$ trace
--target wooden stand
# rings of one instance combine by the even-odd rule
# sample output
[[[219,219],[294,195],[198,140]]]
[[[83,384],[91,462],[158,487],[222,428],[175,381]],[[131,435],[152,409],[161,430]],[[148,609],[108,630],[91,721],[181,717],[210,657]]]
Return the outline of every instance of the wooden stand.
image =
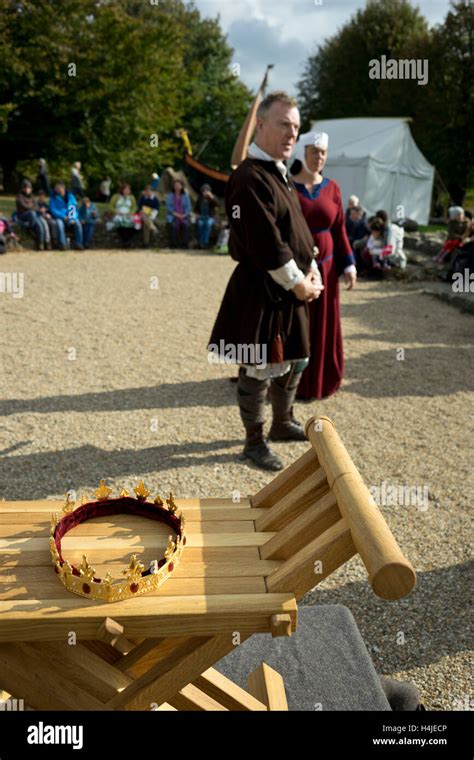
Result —
[[[280,675],[263,663],[249,678],[247,692],[211,667],[255,632],[289,637],[297,626],[297,600],[354,555],[360,553],[375,593],[384,599],[397,599],[409,593],[416,583],[414,570],[404,557],[329,418],[310,419],[305,427],[312,447],[257,494],[235,504],[231,499],[176,499],[185,516],[188,541],[180,563],[169,580],[154,593],[116,603],[85,600],[66,591],[55,576],[49,553],[50,513],[61,510],[60,502],[0,502],[0,688],[35,710],[287,710],[284,686]],[[166,544],[168,528],[157,523],[120,514],[111,518],[98,518],[77,526],[63,539],[64,557],[77,563],[84,551],[100,576],[109,571],[116,576],[133,551],[147,564]]]

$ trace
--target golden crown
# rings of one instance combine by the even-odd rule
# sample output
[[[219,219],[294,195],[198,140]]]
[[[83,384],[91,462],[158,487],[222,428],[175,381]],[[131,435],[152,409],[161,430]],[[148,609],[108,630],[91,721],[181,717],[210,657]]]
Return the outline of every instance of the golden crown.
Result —
[[[177,509],[172,492],[166,500],[166,507],[158,494],[152,503],[146,500],[150,493],[141,479],[134,489],[135,499],[123,488],[117,498],[111,497],[112,489],[101,479],[99,487],[94,493],[96,500],[87,501],[84,496],[81,505],[76,507],[74,502],[68,493],[62,510],[64,514],[61,519],[57,513],[51,516],[50,549],[54,568],[61,582],[67,590],[85,597],[102,601],[113,602],[119,601],[156,590],[165,582],[179,562],[186,540],[184,528],[185,520],[183,514],[176,515]],[[80,566],[76,567],[62,557],[61,546],[61,538],[75,526],[93,517],[114,515],[119,513],[126,513],[150,518],[165,523],[173,529],[176,535],[174,539],[170,535],[163,557],[159,560],[153,560],[147,570],[134,553],[131,558],[130,563],[122,572],[126,579],[115,579],[108,573],[103,579],[96,577],[95,571],[84,554]]]

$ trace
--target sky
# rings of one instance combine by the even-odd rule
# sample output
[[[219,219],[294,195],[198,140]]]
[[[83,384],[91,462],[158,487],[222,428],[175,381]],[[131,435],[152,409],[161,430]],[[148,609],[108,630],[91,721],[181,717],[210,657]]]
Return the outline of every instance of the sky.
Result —
[[[241,80],[254,92],[261,82],[267,63],[275,64],[270,81],[269,89],[284,89],[296,96],[296,85],[303,72],[306,60],[316,49],[318,44],[334,34],[360,8],[365,7],[365,0],[193,0],[203,16],[220,17],[222,30],[227,35],[229,44],[234,50],[233,62],[239,64]],[[449,8],[449,0],[419,0],[411,3],[418,7],[431,26],[443,21]]]

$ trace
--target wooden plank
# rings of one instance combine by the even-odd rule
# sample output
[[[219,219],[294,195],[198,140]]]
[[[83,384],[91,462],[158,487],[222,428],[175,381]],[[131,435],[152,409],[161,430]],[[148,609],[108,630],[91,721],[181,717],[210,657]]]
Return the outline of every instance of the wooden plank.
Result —
[[[198,523],[205,523],[217,521],[243,522],[254,521],[264,513],[265,509],[253,509],[249,508],[244,510],[238,506],[234,506],[223,509],[219,507],[200,510],[196,508],[183,513],[189,522]],[[1,507],[2,503],[0,500],[0,524],[5,525],[17,524],[23,526],[28,525],[32,527],[36,525],[50,525],[50,517],[53,512],[61,513],[62,504],[55,511],[52,507],[47,511],[34,511],[30,510],[18,511],[11,510],[2,512]],[[154,526],[154,521],[132,515],[118,514],[112,517],[100,517],[86,522],[95,523],[113,520],[114,524],[129,526],[131,519],[136,524]]]
[[[345,520],[341,518],[338,522],[330,527],[321,535],[313,540],[284,562],[279,569],[266,579],[269,592],[291,590],[295,595],[296,599],[300,599],[305,593],[313,588],[322,580],[357,553],[353,543],[349,529]],[[315,565],[317,561],[321,565]]]
[[[22,646],[22,650],[27,654],[34,654],[49,666],[54,681],[54,674],[58,673],[69,682],[72,692],[76,687],[103,703],[111,699],[121,690],[130,685],[132,679],[112,665],[107,663],[99,656],[80,644],[70,645],[66,642],[33,642]]]
[[[121,671],[134,678],[146,671],[151,664],[155,664],[163,655],[162,652],[166,642],[172,641],[178,643],[178,636],[172,639],[166,638],[155,638],[145,639],[117,662],[116,667]]]
[[[183,499],[175,497],[175,502],[179,510],[183,510],[186,514],[186,510],[200,510],[225,509],[229,508],[236,509],[248,508],[251,506],[249,497],[241,497],[239,502],[235,502],[232,498],[214,498],[192,499]],[[65,500],[46,500],[16,501],[0,501],[0,513],[5,512],[27,512],[31,511],[38,512],[51,512],[61,511]],[[83,492],[79,492],[80,498]]]
[[[176,708],[170,705],[169,703],[165,702],[156,708],[156,711],[176,711]]]
[[[128,638],[138,636],[142,638],[187,635],[218,635],[222,633],[238,631],[242,634],[271,631],[271,615],[288,612],[292,617],[292,628],[296,625],[297,609],[293,593],[239,594],[161,597],[158,604],[155,599],[144,596],[112,603],[104,603],[85,599],[68,593],[59,605],[57,599],[25,599],[0,602],[0,641],[39,641],[64,639],[70,630],[74,630],[78,640],[93,638],[105,617],[109,616],[124,626]]]
[[[328,490],[325,474],[323,468],[319,468],[311,473],[289,493],[284,496],[279,500],[269,509],[267,509],[265,514],[256,521],[255,527],[256,531],[278,531],[286,526],[320,498],[321,495],[325,494]]]
[[[109,664],[114,664],[121,661],[123,657],[122,653],[118,652],[114,647],[104,642],[93,639],[80,641],[82,647],[83,646]]]
[[[178,597],[185,596],[225,594],[263,594],[266,590],[264,577],[253,577],[237,576],[229,578],[223,577],[215,577],[209,578],[204,576],[192,578],[176,578],[171,576],[161,587],[146,594],[146,598],[151,599],[163,598],[171,596]],[[39,568],[37,572],[45,575],[44,579],[23,583],[19,582],[11,583],[6,582],[0,583],[0,602],[8,600],[16,600],[33,598],[37,600],[54,599],[58,602],[69,597],[71,593],[64,588],[58,579],[52,568]]]
[[[341,517],[334,494],[330,492],[310,506],[301,514],[288,524],[260,549],[262,559],[288,559],[294,554],[332,525],[336,523]]]
[[[96,536],[102,539],[107,537],[128,538],[133,538],[137,536],[160,535],[166,539],[169,534],[173,532],[167,525],[144,518],[129,517],[128,522],[116,522],[106,518],[97,518],[80,524],[67,533],[67,537],[74,537],[85,536],[89,537]],[[255,528],[252,520],[243,521],[233,520],[209,521],[192,521],[186,522],[186,530],[187,534],[237,533],[254,532]],[[0,538],[38,538],[45,536],[49,538],[50,532],[50,519],[45,520],[43,516],[42,522],[27,526],[16,523],[7,524],[0,518]]]
[[[211,697],[227,709],[233,711],[266,711],[268,707],[214,668],[209,668],[201,674],[194,680],[193,684],[203,692]]]
[[[249,691],[252,695],[266,706],[269,711],[287,711],[288,707],[284,683],[282,676],[279,673],[263,662],[250,674],[247,680]]]
[[[180,578],[201,578],[263,577],[268,575],[280,566],[281,561],[275,560],[257,560],[247,561],[239,564],[235,562],[190,562],[185,552],[180,562],[173,572],[173,579]],[[2,590],[2,584],[22,583],[26,585],[31,582],[38,582],[51,579],[54,569],[50,559],[46,565],[36,567],[19,565],[5,567],[0,565],[0,595]],[[91,563],[95,569],[97,577],[104,577],[109,570],[113,576],[118,576],[127,563],[114,561],[106,564]],[[77,555],[74,560],[78,562],[83,558]],[[68,555],[69,560],[72,555]]]
[[[218,636],[213,636],[197,645],[191,639],[188,646],[183,646],[179,656],[174,657],[172,661],[161,661],[137,678],[122,692],[107,703],[108,708],[119,710],[125,709],[139,710],[148,709],[153,702],[161,703],[165,701],[170,701],[170,694],[175,694],[194,680],[205,670],[234,648],[231,634]]]
[[[209,547],[191,547],[187,545],[182,559],[183,563],[197,562],[201,563],[214,562],[232,562],[236,564],[260,560],[259,550],[257,546],[239,547]],[[110,549],[105,552],[99,548],[87,550],[88,561],[93,565],[114,562],[124,565],[129,563],[131,553],[136,553],[140,556],[140,560],[147,565],[156,557],[156,548],[143,549],[134,545],[133,549]],[[38,567],[42,565],[51,567],[51,559],[49,551],[49,544],[43,540],[43,549],[33,551],[24,551],[20,549],[3,550],[1,557],[1,566],[5,568],[10,567]],[[81,561],[83,552],[79,551],[68,551],[65,558],[73,563]]]
[[[299,485],[310,474],[316,470],[319,466],[318,460],[314,449],[310,448],[307,452],[294,462],[271,481],[263,488],[250,498],[252,508],[269,508]]]
[[[127,538],[105,538],[91,536],[75,537],[67,535],[62,539],[62,546],[65,551],[88,551],[100,547],[104,550],[123,549],[134,551],[140,548],[163,548],[166,544],[166,537],[170,533],[161,535],[147,534],[141,536],[138,541],[137,537]],[[244,547],[259,546],[266,542],[272,535],[268,533],[250,532],[236,533],[195,534],[187,535],[187,548],[214,547]],[[20,549],[25,552],[49,549],[49,538],[25,538],[18,537],[9,539],[0,539],[0,552],[8,551],[12,549]]]
[[[229,710],[204,692],[191,683],[182,689],[167,701],[177,710],[182,711],[219,711],[224,712]]]
[[[37,710],[110,710],[106,705],[79,687],[71,688],[71,684],[60,672],[56,672],[50,668],[49,662],[30,649],[26,648],[24,644],[13,643],[0,645],[0,681],[7,690],[20,694],[27,704]]]

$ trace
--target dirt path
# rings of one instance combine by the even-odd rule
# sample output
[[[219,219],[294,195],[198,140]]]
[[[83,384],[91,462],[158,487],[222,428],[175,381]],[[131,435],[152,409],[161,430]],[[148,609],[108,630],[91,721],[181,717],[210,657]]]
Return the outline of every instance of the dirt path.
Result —
[[[234,398],[235,386],[226,379],[235,372],[229,367],[208,365],[205,346],[232,264],[226,257],[179,253],[93,251],[85,253],[18,253],[1,256],[0,271],[24,273],[24,298],[0,292],[1,367],[0,499],[61,497],[68,488],[90,492],[102,476],[118,485],[133,486],[139,476],[154,490],[173,490],[179,496],[232,496],[232,492],[253,493],[271,478],[237,460],[243,434]],[[472,316],[402,285],[363,283],[352,293],[342,293],[347,372],[343,389],[331,399],[297,406],[297,416],[303,420],[318,412],[330,416],[369,486],[416,486],[428,498],[415,504],[380,505],[399,543],[420,574],[418,587],[408,599],[392,604],[379,602],[366,583],[366,570],[354,559],[305,598],[304,603],[345,603],[355,616],[379,672],[413,679],[421,689],[424,702],[431,709],[459,709],[469,701],[467,626],[469,535],[467,511],[472,496],[473,384]],[[287,465],[305,450],[305,444],[274,444]]]

